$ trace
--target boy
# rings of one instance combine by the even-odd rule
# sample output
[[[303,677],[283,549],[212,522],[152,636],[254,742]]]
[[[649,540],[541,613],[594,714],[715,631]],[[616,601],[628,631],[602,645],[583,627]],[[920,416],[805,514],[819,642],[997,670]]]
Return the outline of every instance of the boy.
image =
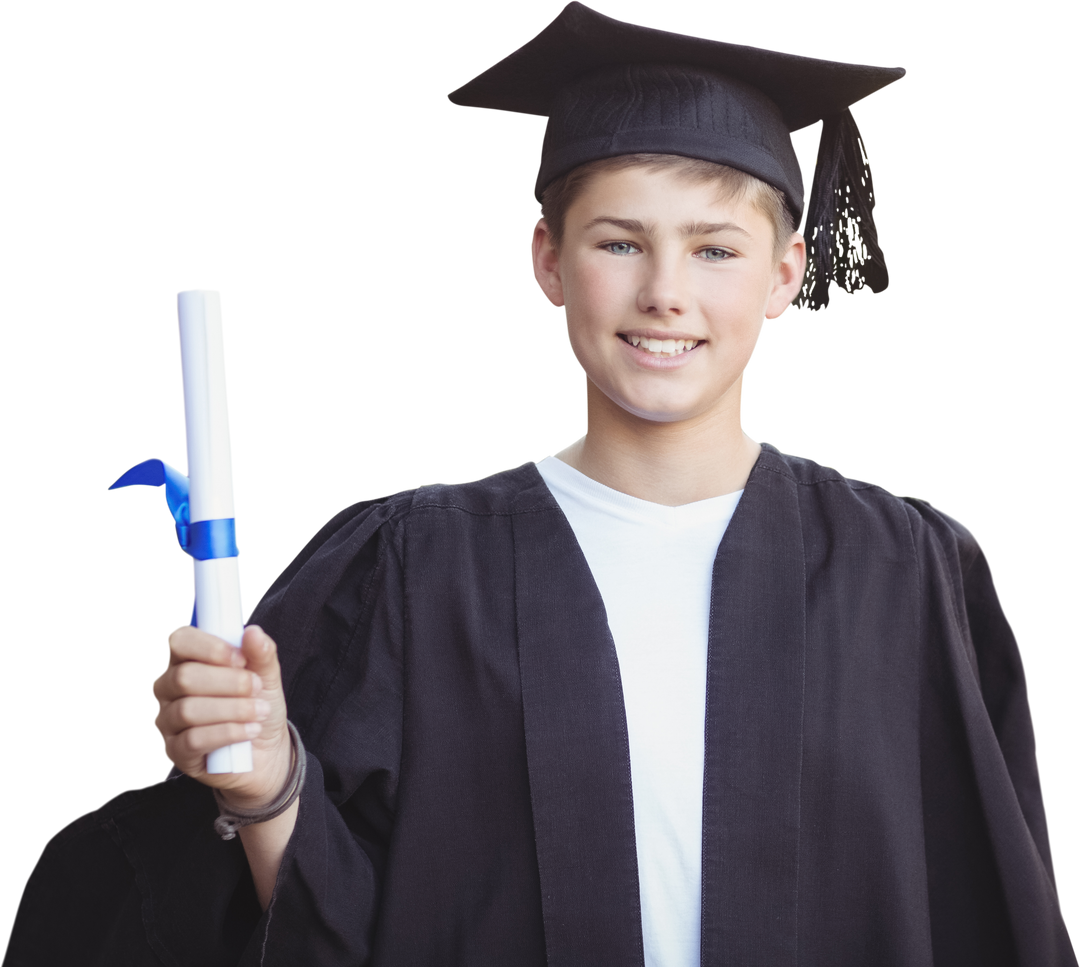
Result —
[[[192,628],[172,636],[173,663],[156,685],[167,749],[184,777],[116,802],[69,835],[70,842],[106,826],[135,875],[123,900],[142,922],[107,919],[108,941],[132,962],[224,962],[436,964],[1075,964],[1056,908],[1019,660],[977,546],[964,529],[923,503],[902,500],[750,441],[739,426],[740,379],[761,325],[797,297],[824,303],[837,234],[812,227],[842,223],[848,286],[886,283],[869,216],[869,186],[846,105],[899,73],[814,63],[620,25],[573,3],[537,40],[457,94],[460,100],[526,110],[548,63],[557,86],[538,188],[545,209],[532,246],[537,280],[552,303],[566,306],[571,343],[589,379],[589,434],[553,459],[460,487],[429,488],[350,508],[326,525],[266,596],[245,636],[243,659]],[[823,89],[831,94],[821,159],[842,177],[816,193],[807,225],[816,268],[804,286],[806,243],[794,231],[803,198],[786,131]],[[208,778],[201,769],[206,751],[250,735],[258,752],[253,774]],[[219,831],[238,828],[243,850],[213,837],[209,822],[220,809]],[[155,841],[169,827],[181,852]],[[219,788],[216,806],[200,782]]]

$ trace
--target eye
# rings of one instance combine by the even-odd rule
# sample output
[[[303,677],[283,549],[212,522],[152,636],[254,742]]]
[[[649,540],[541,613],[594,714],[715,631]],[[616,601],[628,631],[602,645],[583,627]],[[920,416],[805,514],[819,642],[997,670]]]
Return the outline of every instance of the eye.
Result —
[[[612,254],[620,256],[635,254],[641,250],[631,243],[623,241],[612,242],[605,243],[600,247]]]
[[[708,247],[698,251],[695,255],[700,258],[707,261],[722,261],[732,257],[732,253],[725,249],[717,247]]]

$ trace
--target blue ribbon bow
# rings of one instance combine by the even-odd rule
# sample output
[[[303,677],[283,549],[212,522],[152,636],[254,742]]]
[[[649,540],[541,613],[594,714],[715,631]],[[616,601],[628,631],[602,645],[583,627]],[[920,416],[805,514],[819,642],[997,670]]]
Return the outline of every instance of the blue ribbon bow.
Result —
[[[211,561],[217,558],[238,558],[243,552],[240,548],[240,521],[236,518],[221,518],[215,521],[191,521],[191,512],[188,505],[188,476],[183,470],[179,470],[162,457],[145,457],[115,476],[105,489],[105,494],[114,494],[135,487],[148,487],[154,491],[160,491],[168,517],[173,523],[173,537],[180,552],[194,561]],[[188,611],[188,622],[193,629],[199,627],[195,619],[195,591],[191,588],[191,607]]]

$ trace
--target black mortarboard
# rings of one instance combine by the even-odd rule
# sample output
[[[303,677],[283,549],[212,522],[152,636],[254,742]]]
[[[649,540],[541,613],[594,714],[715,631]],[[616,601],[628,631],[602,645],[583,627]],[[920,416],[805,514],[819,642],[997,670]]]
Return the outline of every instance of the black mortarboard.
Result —
[[[549,116],[536,188],[537,198],[554,179],[587,162],[619,155],[641,153],[675,154],[711,161],[746,171],[782,191],[797,224],[804,208],[802,179],[789,132],[823,119],[824,125],[804,233],[809,247],[807,277],[796,303],[816,308],[828,304],[828,282],[834,278],[850,292],[867,284],[875,293],[887,287],[888,278],[872,217],[873,189],[865,152],[848,106],[902,76],[905,70],[838,63],[692,37],[620,22],[574,1],[535,39],[448,96],[456,104]]]

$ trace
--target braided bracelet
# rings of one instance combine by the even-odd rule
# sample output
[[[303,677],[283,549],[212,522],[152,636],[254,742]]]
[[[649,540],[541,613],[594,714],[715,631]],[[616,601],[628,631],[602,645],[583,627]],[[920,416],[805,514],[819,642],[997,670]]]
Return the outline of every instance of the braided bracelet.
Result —
[[[305,781],[306,773],[306,752],[298,731],[292,722],[288,721],[292,752],[290,771],[281,793],[275,800],[262,809],[250,810],[230,806],[218,789],[212,790],[221,814],[214,820],[214,829],[223,840],[233,840],[241,827],[268,821],[284,813],[298,798]]]

